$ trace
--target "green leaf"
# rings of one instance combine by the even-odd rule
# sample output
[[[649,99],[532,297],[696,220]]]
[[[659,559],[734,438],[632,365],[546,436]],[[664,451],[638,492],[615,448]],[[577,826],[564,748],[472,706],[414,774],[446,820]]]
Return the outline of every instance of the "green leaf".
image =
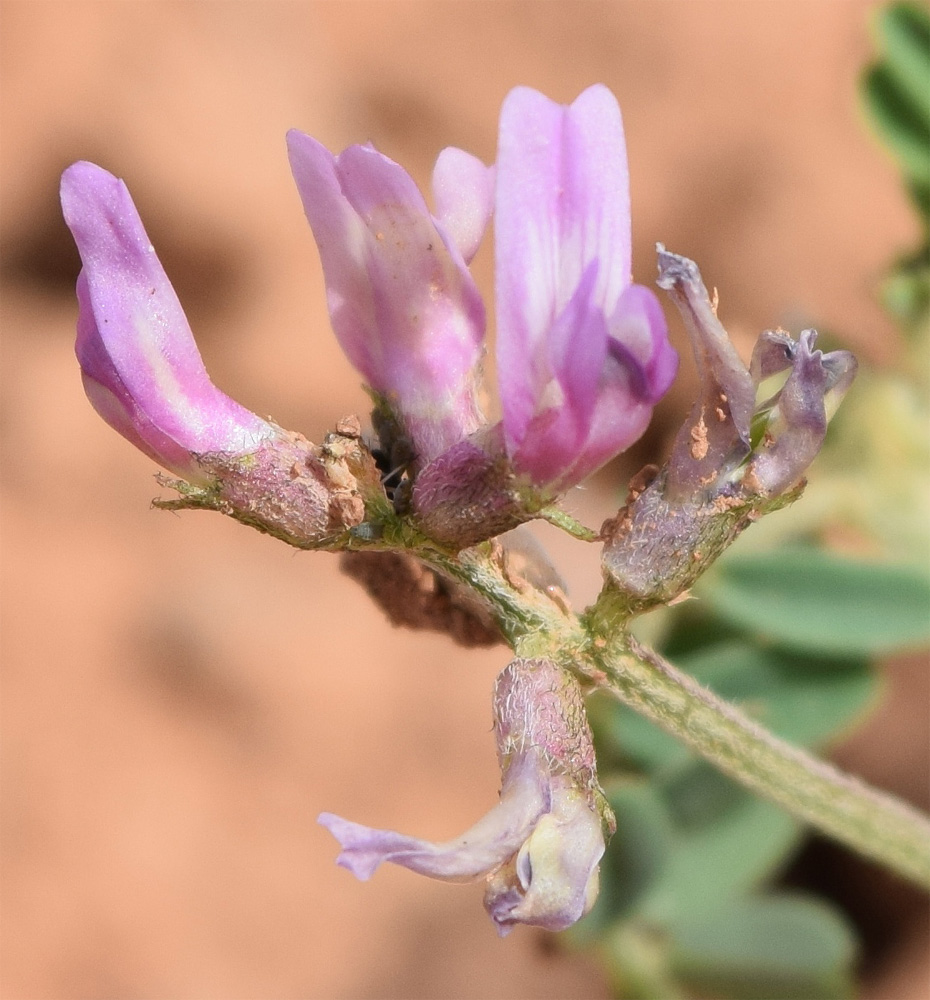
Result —
[[[930,18],[922,8],[908,3],[897,3],[885,7],[878,16],[877,27],[883,51],[882,58],[867,70],[862,81],[862,95],[865,106],[879,134],[890,147],[909,179],[919,187],[930,182]]]
[[[824,903],[798,894],[774,894],[738,900],[710,918],[683,920],[673,926],[670,958],[672,970],[692,988],[711,995],[741,1000],[839,1000],[853,996],[852,965],[857,951],[853,934],[839,913]]]
[[[902,92],[908,96],[916,108],[920,109],[924,122],[930,125],[930,17],[924,9],[909,3],[896,3],[886,7],[880,12],[877,22],[878,31],[884,46],[884,64]]]
[[[688,601],[671,609],[674,617],[666,638],[661,647],[663,654],[677,664],[685,657],[690,655],[702,647],[712,646],[730,638],[742,638],[743,629],[724,622],[714,615],[699,601]]]
[[[901,167],[909,177],[924,182],[930,174],[930,156],[927,151],[930,146],[930,130],[919,108],[908,93],[902,89],[886,64],[880,64],[867,71],[863,81],[863,98],[877,130],[898,160]]]
[[[627,1000],[685,1000],[685,991],[677,981],[670,967],[668,943],[664,934],[656,934],[654,929],[634,921],[620,922],[609,929],[599,950],[605,965],[613,996]]]
[[[883,306],[900,322],[916,326],[927,313],[930,306],[930,267],[914,268],[898,266],[882,283],[880,293]],[[930,186],[928,186],[928,201],[930,201]]]
[[[930,179],[924,180],[912,179],[908,183],[908,192],[918,212],[926,224],[930,219]],[[926,245],[918,251],[920,258],[920,263],[925,266],[929,255]]]
[[[656,790],[665,803],[673,826],[673,834],[665,862],[637,903],[636,910],[643,919],[660,925],[717,911],[727,900],[750,891],[776,870],[796,844],[800,834],[800,825],[784,811],[751,795],[708,765],[697,763]]]
[[[910,566],[857,561],[812,548],[794,548],[771,553],[744,556],[733,555],[721,560],[695,590],[725,622],[741,626],[789,648],[808,650],[828,655],[880,654],[904,647],[916,647],[930,639],[930,582],[925,572]]]

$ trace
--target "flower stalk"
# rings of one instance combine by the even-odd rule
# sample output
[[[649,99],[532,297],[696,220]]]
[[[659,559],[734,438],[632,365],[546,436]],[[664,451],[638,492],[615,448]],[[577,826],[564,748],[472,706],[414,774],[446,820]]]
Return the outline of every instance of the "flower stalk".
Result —
[[[567,615],[535,596],[515,595],[490,560],[456,560],[460,580],[470,582],[495,609],[519,656],[549,656],[574,672],[593,689],[605,690],[662,728],[745,787],[776,804],[823,833],[930,891],[930,818],[895,797],[874,788],[770,733],[730,703],[723,701],[648,647],[636,642],[626,627],[631,614],[617,594],[608,589],[584,616]]]
[[[446,882],[484,878],[486,908],[502,936],[521,923],[562,931],[589,911],[597,894],[599,864],[616,823],[598,782],[584,695],[602,688],[659,726],[733,779],[837,840],[930,889],[930,818],[769,733],[636,640],[629,623],[645,610],[677,601],[751,522],[798,499],[831,417],[857,375],[851,353],[816,349],[816,332],[765,331],[746,366],[732,345],[694,262],[658,247],[658,283],[683,315],[701,386],[662,470],[650,465],[631,485],[628,503],[594,535],[558,508],[560,498],[640,437],[678,369],[661,306],[651,290],[632,281],[628,175],[620,109],[610,92],[598,84],[565,107],[528,88],[516,88],[505,100],[493,167],[456,148],[441,152],[433,174],[433,208],[404,169],[369,145],[334,154],[300,131],[288,133],[289,156],[300,198],[320,252],[333,330],[374,400],[372,443],[355,417],[344,418],[319,446],[245,409],[211,383],[179,302],[122,181],[91,163],[74,164],[62,177],[62,207],[82,257],[76,350],[89,400],[110,425],[179,480],[161,479],[180,495],[157,506],[217,510],[299,548],[343,552],[343,565],[396,624],[444,632],[463,645],[509,644],[515,655],[498,677],[491,703],[501,772],[500,800],[467,831],[453,840],[433,842],[324,814],[319,818],[341,844],[339,863],[364,880],[386,861]],[[546,518],[579,539],[602,542],[603,590],[594,605],[578,616],[569,606],[558,571],[518,527],[530,518]],[[468,267],[493,212],[495,219],[497,369],[502,417],[491,425],[479,406],[486,309]]]

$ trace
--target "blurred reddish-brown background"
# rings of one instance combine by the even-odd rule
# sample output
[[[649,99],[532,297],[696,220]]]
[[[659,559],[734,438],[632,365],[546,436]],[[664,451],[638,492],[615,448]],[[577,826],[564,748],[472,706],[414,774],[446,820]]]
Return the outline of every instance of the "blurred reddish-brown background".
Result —
[[[696,258],[721,295],[721,315],[738,334],[814,322],[844,333],[864,357],[880,361],[894,354],[894,330],[873,301],[874,282],[889,259],[917,236],[893,167],[866,134],[855,100],[856,77],[870,55],[869,3],[813,0],[601,3],[71,3],[2,2],[1,205],[2,209],[3,659],[2,996],[6,998],[136,997],[220,998],[603,997],[607,988],[587,958],[552,955],[529,930],[499,942],[481,908],[479,887],[447,887],[389,868],[364,885],[333,865],[337,844],[314,820],[321,810],[442,839],[462,830],[494,801],[498,780],[489,728],[489,691],[504,651],[462,651],[438,636],[393,632],[328,555],[299,554],[215,515],[155,513],[153,465],[105,426],[85,401],[72,352],[76,259],[57,207],[57,175],[73,159],[93,159],[126,179],[189,315],[214,381],[245,405],[317,440],[340,415],[364,409],[364,396],[328,329],[319,264],[287,167],[282,136],[295,125],[335,148],[370,139],[426,184],[435,153],[453,143],[493,160],[498,106],[511,86],[527,83],[567,102],[593,81],[607,82],[623,106],[631,162],[636,277],[651,280],[655,240]],[[876,749],[882,719],[840,752],[848,765],[915,799],[923,797],[924,694],[887,707],[904,736]],[[922,996],[924,931],[915,923],[872,972],[870,997]],[[593,524],[611,511],[608,488],[578,493],[573,507]],[[581,600],[597,589],[596,563],[562,565]],[[659,426],[683,412],[682,389],[660,411]],[[492,255],[482,249],[478,277],[489,292]],[[905,661],[891,680],[917,677],[921,664]]]

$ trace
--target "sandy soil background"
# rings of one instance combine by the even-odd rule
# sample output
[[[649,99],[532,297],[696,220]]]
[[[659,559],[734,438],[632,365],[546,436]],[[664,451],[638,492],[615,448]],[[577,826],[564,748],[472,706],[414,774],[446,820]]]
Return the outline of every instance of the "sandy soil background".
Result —
[[[153,464],[103,425],[84,398],[72,351],[77,259],[57,209],[57,175],[70,161],[89,157],[126,179],[185,307],[215,382],[246,405],[318,440],[340,415],[364,409],[364,396],[328,329],[319,261],[286,165],[283,132],[296,125],[335,148],[370,139],[425,183],[438,149],[455,143],[493,161],[497,110],[511,86],[529,83],[566,102],[595,80],[609,84],[623,106],[632,167],[635,277],[651,281],[655,240],[696,258],[721,295],[721,317],[744,338],[777,323],[840,330],[865,358],[893,358],[895,332],[873,300],[874,282],[889,259],[917,236],[892,165],[866,134],[853,91],[869,52],[868,3],[818,0],[600,3],[71,3],[0,4],[3,400],[2,991],[3,998],[599,998],[607,991],[591,961],[553,952],[551,939],[524,929],[499,942],[480,905],[480,887],[448,887],[390,869],[363,885],[334,865],[336,842],[314,820],[321,810],[441,839],[463,830],[495,800],[498,779],[489,727],[489,689],[506,656],[501,650],[463,652],[437,636],[393,632],[329,556],[299,554],[213,514],[153,512]],[[926,664],[914,658],[889,665],[891,700],[868,728],[837,752],[848,766],[918,801],[926,801]],[[882,949],[867,967],[866,996],[900,1000],[921,996],[927,977],[922,903],[864,871],[888,911]],[[611,513],[626,470],[617,466],[570,503],[592,525]],[[647,458],[685,408],[690,373],[665,402],[635,461]],[[596,556],[559,550],[579,602],[597,590]],[[476,265],[482,287],[490,293],[491,252],[483,248]]]

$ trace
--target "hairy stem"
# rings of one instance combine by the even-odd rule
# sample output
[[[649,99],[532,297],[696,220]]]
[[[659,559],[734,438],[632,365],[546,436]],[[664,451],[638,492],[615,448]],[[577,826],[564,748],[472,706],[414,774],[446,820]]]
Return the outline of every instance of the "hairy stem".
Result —
[[[775,736],[720,699],[656,654],[627,636],[621,641],[609,643],[596,657],[603,676],[600,686],[689,746],[735,780],[828,835],[930,890],[930,819],[897,798],[877,790]]]

